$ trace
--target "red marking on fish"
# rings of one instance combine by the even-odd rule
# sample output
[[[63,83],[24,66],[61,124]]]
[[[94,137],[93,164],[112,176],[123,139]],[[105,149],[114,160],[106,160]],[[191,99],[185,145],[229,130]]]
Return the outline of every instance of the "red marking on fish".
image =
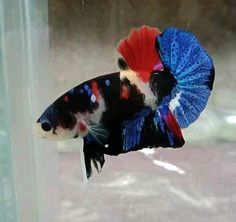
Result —
[[[128,89],[126,85],[123,85],[122,87],[121,94],[121,98],[122,98],[127,100],[129,97],[129,93]]]
[[[162,33],[157,29],[146,26],[142,26],[141,28],[137,29],[133,29],[130,34],[119,43],[118,48],[119,53],[120,53],[129,67],[138,74],[139,78],[145,82],[149,82],[151,74],[154,69],[156,64],[162,64],[159,56],[156,50],[155,43],[155,38]]]
[[[167,128],[168,126],[169,131],[173,132],[173,133],[178,139],[182,139],[183,138],[181,130],[176,120],[171,111],[169,111],[166,118]]]
[[[91,86],[93,94],[98,98],[99,96],[99,91],[97,82],[93,81],[92,84],[92,88]]]
[[[79,122],[79,131],[81,132],[85,132],[87,129],[87,127],[85,123],[81,122]]]
[[[69,98],[66,94],[66,96],[64,96],[64,100],[65,102],[69,102]]]

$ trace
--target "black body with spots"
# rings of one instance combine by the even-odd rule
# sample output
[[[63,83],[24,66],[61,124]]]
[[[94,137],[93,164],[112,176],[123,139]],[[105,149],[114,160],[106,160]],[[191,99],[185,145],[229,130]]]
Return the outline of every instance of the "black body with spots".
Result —
[[[61,97],[68,96],[70,102],[72,97],[72,103],[75,98],[78,104],[72,108],[73,112],[88,112],[93,113],[99,108],[97,102],[94,104],[91,100],[86,90],[84,90],[86,84],[90,89],[93,82],[97,82],[99,93],[104,100],[106,109],[102,116],[100,123],[102,125],[108,130],[109,135],[106,141],[102,144],[101,144],[94,140],[88,140],[86,136],[84,139],[84,150],[87,175],[89,178],[91,174],[91,161],[98,170],[98,164],[103,165],[104,163],[104,154],[111,155],[116,155],[127,152],[123,148],[123,140],[122,136],[123,130],[123,122],[132,118],[137,113],[145,108],[146,108],[144,101],[145,97],[136,86],[131,84],[129,80],[125,78],[121,82],[119,73],[111,73],[113,74],[104,75],[91,80],[87,81],[71,90]],[[168,138],[166,134],[164,134],[154,126],[153,119],[154,112],[153,112],[145,118],[145,122],[142,129],[140,143],[134,147],[131,151],[139,150],[145,147],[160,147],[158,146],[166,147],[170,146]],[[157,97],[157,101],[161,102],[162,98],[170,93],[177,81],[168,73],[168,69],[163,71],[152,75],[150,83],[150,88]],[[129,97],[125,99],[121,97],[122,91],[122,86],[124,86],[128,89]],[[181,147],[185,141],[182,140],[175,139],[175,143],[174,147]],[[166,80],[165,76],[169,76],[168,80]],[[83,94],[79,93],[83,89]],[[107,83],[109,80],[109,86]]]
[[[136,85],[134,85],[125,77],[121,82],[119,72],[103,75],[85,82],[75,87],[64,94],[56,100],[47,111],[53,115],[48,115],[48,120],[52,125],[54,129],[59,125],[66,129],[73,128],[76,123],[75,115],[78,113],[85,113],[94,114],[99,107],[99,97],[94,101],[90,98],[93,94],[92,85],[95,81],[100,98],[104,100],[105,108],[99,123],[108,131],[108,137],[102,144],[97,142],[96,140],[88,140],[87,136],[84,137],[84,150],[87,175],[89,178],[91,174],[91,161],[98,170],[98,164],[103,165],[105,161],[104,154],[111,155],[117,155],[128,151],[124,151],[122,134],[124,121],[132,119],[137,113],[146,108],[144,101],[146,96],[140,92]],[[157,129],[153,122],[154,110],[145,119],[145,121],[141,131],[141,136],[140,143],[132,148],[131,152],[137,150],[147,147],[166,147],[170,146],[168,136]],[[176,81],[169,72],[169,70],[164,70],[160,72],[153,73],[150,80],[150,88],[157,97],[158,104],[156,106],[161,102],[164,96],[169,95],[176,83]],[[185,141],[175,139],[174,143],[174,147],[181,147]],[[124,86],[127,89],[128,95],[127,99],[122,97],[122,90]],[[121,64],[125,70],[125,66],[121,60]],[[56,111],[59,115],[54,115]],[[55,118],[55,116],[60,116],[60,118]]]
[[[55,130],[58,125],[66,129],[72,129],[75,125],[77,120],[74,116],[78,113],[87,113],[94,114],[99,107],[99,98],[93,102],[90,97],[93,95],[92,86],[94,82],[96,83],[100,99],[103,99],[105,104],[105,109],[100,120],[100,124],[107,129],[109,135],[102,145],[94,140],[88,140],[86,136],[84,139],[84,149],[86,166],[88,174],[91,174],[91,161],[94,162],[95,167],[97,168],[96,161],[103,165],[104,161],[104,154],[113,155],[128,152],[123,150],[123,140],[122,136],[123,130],[123,122],[133,118],[135,114],[146,108],[144,101],[146,96],[140,92],[136,85],[131,84],[129,80],[125,77],[121,82],[119,72],[104,75],[87,81],[75,87],[64,94],[55,101],[45,112],[47,119],[42,121],[45,117],[41,115],[39,121],[44,123],[45,129],[50,126],[46,125],[51,122],[51,127]],[[153,119],[154,111],[145,118],[145,122],[142,129],[140,143],[134,147],[129,151],[133,151],[147,147],[166,147],[170,145],[167,136],[164,134],[154,126]],[[160,103],[164,96],[169,95],[176,82],[176,81],[167,69],[161,72],[152,74],[150,81],[150,88],[157,97],[157,101]],[[124,86],[127,89],[128,95],[127,99],[122,97],[122,90]],[[182,146],[182,141],[175,141],[175,146],[177,147]],[[126,69],[125,64],[120,61],[120,66]]]

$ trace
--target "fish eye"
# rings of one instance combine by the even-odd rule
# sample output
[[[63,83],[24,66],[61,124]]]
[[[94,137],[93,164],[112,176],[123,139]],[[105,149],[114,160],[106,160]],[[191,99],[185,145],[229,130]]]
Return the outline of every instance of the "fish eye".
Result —
[[[41,124],[41,128],[45,131],[49,131],[53,128],[52,127],[51,123],[47,121],[43,121]]]

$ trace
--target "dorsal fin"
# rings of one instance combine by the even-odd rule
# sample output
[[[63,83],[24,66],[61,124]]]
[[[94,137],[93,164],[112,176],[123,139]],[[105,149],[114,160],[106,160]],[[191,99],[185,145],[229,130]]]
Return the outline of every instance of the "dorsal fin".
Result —
[[[118,48],[119,53],[120,53],[129,67],[129,68],[138,73],[139,77],[145,82],[149,81],[152,72],[155,68],[160,66],[161,62],[160,58],[156,50],[155,45],[155,40],[157,36],[161,33],[158,29],[146,26],[142,26],[142,27],[137,29],[133,29],[130,34],[119,43]]]

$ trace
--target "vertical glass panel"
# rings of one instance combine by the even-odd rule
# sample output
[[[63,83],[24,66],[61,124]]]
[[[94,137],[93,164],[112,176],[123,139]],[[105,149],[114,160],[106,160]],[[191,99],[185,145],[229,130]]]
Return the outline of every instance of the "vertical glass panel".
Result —
[[[55,144],[46,143],[40,140],[34,140],[33,131],[33,124],[39,114],[51,100],[53,96],[52,90],[53,80],[48,73],[48,52],[49,46],[47,16],[47,0],[12,0],[10,1],[0,1],[1,45],[0,57],[1,61],[1,94],[0,98],[1,122],[4,121],[0,128],[1,135],[1,150],[0,157],[5,161],[0,162],[1,169],[0,188],[2,197],[1,202],[3,208],[1,208],[1,222],[16,221],[27,222],[56,221],[57,212],[57,154],[55,149]],[[8,219],[8,215],[12,210],[12,220]],[[16,207],[16,215],[14,212],[14,204]]]
[[[16,211],[15,204],[14,183],[12,167],[12,162],[10,150],[9,132],[8,123],[9,125],[8,118],[7,101],[6,88],[4,84],[5,82],[4,78],[3,73],[2,55],[0,55],[0,221],[9,222],[16,222]]]

